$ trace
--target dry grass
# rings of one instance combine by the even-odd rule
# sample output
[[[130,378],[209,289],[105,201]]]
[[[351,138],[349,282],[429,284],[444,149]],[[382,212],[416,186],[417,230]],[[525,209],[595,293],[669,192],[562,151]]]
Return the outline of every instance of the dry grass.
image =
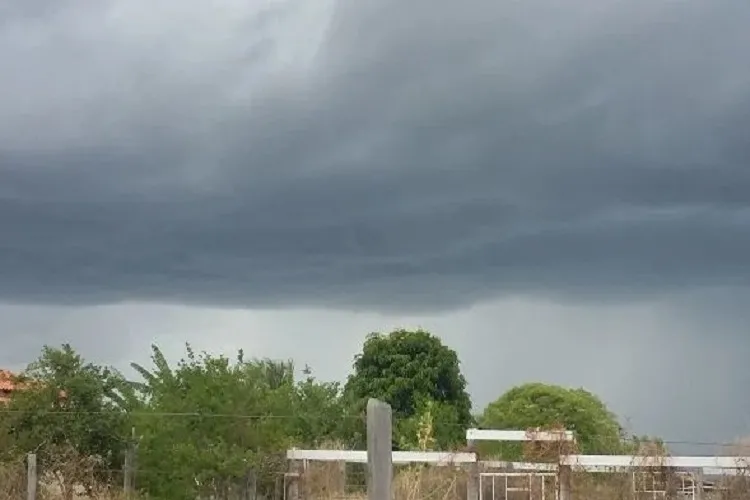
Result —
[[[101,462],[96,459],[79,455],[71,447],[57,447],[49,455],[56,458],[38,464],[38,471],[37,500],[124,500],[124,495],[115,487],[111,487],[112,481],[104,480],[96,471],[101,469]],[[18,500],[27,498],[27,465],[25,459],[19,459],[0,464],[0,500]]]
[[[640,442],[629,472],[575,472],[572,478],[571,490],[574,500],[671,500],[686,500],[694,498],[694,492],[699,484],[698,479],[688,470],[674,470],[663,465],[669,455],[668,451],[660,442]],[[703,477],[704,490],[703,499],[708,500],[750,500],[750,482],[747,474],[750,470],[741,463],[737,470],[725,475]],[[737,450],[725,450],[724,455],[736,455]],[[646,461],[657,466],[644,467]]]
[[[414,466],[404,468],[396,473],[394,480],[395,499],[400,500],[452,500],[464,498],[467,486],[467,477],[459,471],[451,467]]]
[[[318,498],[322,499],[347,498],[356,498],[359,493],[354,486],[347,481],[347,469],[351,469],[351,467],[345,467],[345,464],[332,462],[311,463],[303,473],[299,485],[299,489],[301,498]]]
[[[465,499],[466,477],[458,471],[450,467],[414,466],[396,466],[394,473],[394,500],[454,500]],[[311,463],[302,475],[300,486],[300,494],[303,499],[328,500],[361,500],[366,498],[366,488],[363,464],[352,464],[344,470],[343,463]]]
[[[112,491],[107,487],[95,489],[90,496],[81,488],[73,488],[66,490],[62,490],[55,480],[41,480],[38,486],[37,500],[124,500],[124,496],[120,492]],[[27,479],[25,463],[0,464],[0,500],[15,500],[26,499],[27,491]]]
[[[22,461],[0,464],[0,500],[17,500],[25,497],[26,491],[26,464]]]

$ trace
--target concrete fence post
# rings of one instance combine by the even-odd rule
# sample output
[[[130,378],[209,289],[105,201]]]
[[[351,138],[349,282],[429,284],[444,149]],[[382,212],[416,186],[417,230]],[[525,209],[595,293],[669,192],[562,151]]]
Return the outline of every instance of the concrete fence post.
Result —
[[[131,438],[128,446],[125,452],[123,467],[123,489],[124,497],[129,500],[129,499],[133,498],[135,491],[135,482],[136,464],[138,444],[135,427],[131,427]]]
[[[368,500],[392,500],[393,492],[392,435],[392,411],[389,404],[372,398],[368,400],[367,409],[367,486]]]
[[[134,461],[135,450],[132,444],[127,450],[125,454],[125,458],[123,466],[123,491],[126,499],[131,499],[134,491]]]
[[[29,453],[27,456],[27,500],[37,500],[38,475],[37,464],[37,456],[33,453]]]
[[[468,464],[467,479],[467,500],[479,500],[480,496],[480,480],[478,456],[476,446],[476,442],[470,439],[467,443],[469,452],[474,453],[477,458],[477,461]]]

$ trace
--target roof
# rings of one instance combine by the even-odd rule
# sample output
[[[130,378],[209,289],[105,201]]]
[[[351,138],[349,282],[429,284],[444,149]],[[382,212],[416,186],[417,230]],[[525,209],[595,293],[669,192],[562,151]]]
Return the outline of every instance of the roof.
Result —
[[[8,370],[0,369],[0,391],[13,391],[16,389],[15,376],[12,372]]]
[[[38,385],[33,381],[29,381],[21,382],[17,380],[17,375],[10,371],[11,370],[0,369],[0,392],[9,393]],[[60,390],[59,393],[61,398],[66,398],[67,396],[65,390]],[[8,395],[0,396],[1,401],[7,401]]]

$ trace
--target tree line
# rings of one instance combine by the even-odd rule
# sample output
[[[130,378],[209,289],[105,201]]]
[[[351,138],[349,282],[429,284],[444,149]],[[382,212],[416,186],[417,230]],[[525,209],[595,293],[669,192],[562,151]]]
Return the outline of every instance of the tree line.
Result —
[[[95,459],[94,471],[103,477],[121,469],[128,450],[137,449],[138,487],[154,498],[195,498],[199,485],[221,478],[241,478],[250,470],[269,481],[284,467],[284,451],[291,447],[314,448],[333,446],[362,449],[366,440],[364,410],[368,397],[380,398],[392,405],[394,420],[394,445],[397,449],[454,450],[464,446],[467,427],[519,429],[558,426],[574,431],[582,453],[618,453],[633,447],[633,440],[602,401],[588,391],[533,382],[512,388],[479,413],[474,413],[457,353],[428,331],[397,330],[389,333],[369,335],[353,363],[353,369],[344,384],[318,380],[307,367],[299,378],[292,362],[247,357],[241,349],[232,357],[196,352],[187,344],[184,357],[172,366],[157,346],[152,346],[150,365],[131,364],[139,376],[133,381],[113,368],[85,360],[72,346],[44,347],[38,358],[15,378],[19,389],[1,411],[2,458],[10,462],[33,450],[42,464],[53,462],[63,449]],[[487,447],[481,452],[516,460],[523,452],[519,446]]]

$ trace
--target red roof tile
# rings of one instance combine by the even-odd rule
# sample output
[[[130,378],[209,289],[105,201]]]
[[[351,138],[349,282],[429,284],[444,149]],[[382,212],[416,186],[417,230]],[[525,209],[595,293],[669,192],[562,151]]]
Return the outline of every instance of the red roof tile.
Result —
[[[11,372],[7,370],[0,370],[0,391],[14,391],[17,387],[14,379],[15,375]]]
[[[0,369],[0,392],[10,393],[27,388],[31,385],[33,385],[33,382],[18,382],[15,374],[8,370]],[[65,390],[60,390],[60,397],[64,399],[67,397]],[[8,400],[8,395],[4,396],[0,396],[0,400]]]

